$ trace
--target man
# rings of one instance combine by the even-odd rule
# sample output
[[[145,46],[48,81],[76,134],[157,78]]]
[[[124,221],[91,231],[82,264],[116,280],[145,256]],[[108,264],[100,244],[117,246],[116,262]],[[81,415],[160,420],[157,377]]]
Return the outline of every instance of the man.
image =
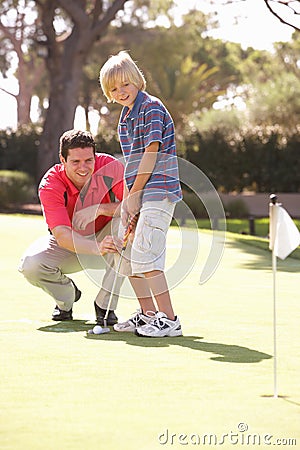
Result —
[[[41,181],[39,187],[39,196],[44,216],[50,232],[48,236],[35,242],[23,255],[19,270],[31,284],[39,287],[53,297],[56,303],[52,318],[57,321],[73,319],[72,312],[73,303],[79,300],[81,292],[74,283],[66,274],[77,272],[84,269],[105,269],[102,286],[94,302],[97,323],[102,325],[108,304],[112,283],[115,273],[113,268],[120,241],[112,236],[112,220],[122,200],[123,192],[123,165],[115,158],[105,153],[96,153],[96,146],[91,133],[77,130],[68,130],[61,136],[59,154],[61,163],[50,168]],[[118,294],[113,297],[107,322],[110,326],[118,322],[115,312],[118,298]],[[119,278],[116,289],[118,293],[123,280]],[[112,202],[110,193],[116,197]]]

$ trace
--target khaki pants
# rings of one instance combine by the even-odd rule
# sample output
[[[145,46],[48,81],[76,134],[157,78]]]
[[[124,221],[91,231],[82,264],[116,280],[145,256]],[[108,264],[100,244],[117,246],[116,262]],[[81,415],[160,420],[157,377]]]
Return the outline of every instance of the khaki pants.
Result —
[[[31,284],[40,288],[52,296],[60,309],[67,311],[71,309],[74,302],[75,294],[74,285],[70,278],[65,275],[89,269],[98,270],[105,270],[102,282],[102,286],[96,298],[97,303],[101,308],[106,309],[107,307],[113,282],[115,275],[115,268],[118,262],[119,254],[107,254],[104,256],[97,256],[80,254],[80,255],[58,246],[54,236],[50,235],[39,239],[32,244],[25,252],[20,263],[19,270]],[[120,289],[125,277],[118,277],[110,309],[116,310]],[[111,221],[97,235],[97,240],[101,241],[106,235],[111,234]],[[126,268],[122,273],[126,272]]]

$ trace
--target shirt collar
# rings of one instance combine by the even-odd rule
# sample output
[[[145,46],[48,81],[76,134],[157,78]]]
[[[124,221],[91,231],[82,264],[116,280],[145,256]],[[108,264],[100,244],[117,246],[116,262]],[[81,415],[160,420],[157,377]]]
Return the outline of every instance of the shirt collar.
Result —
[[[61,169],[62,177],[66,185],[68,192],[69,190],[70,195],[74,195],[78,194],[79,191],[68,177],[67,177],[63,164],[61,164]]]
[[[78,189],[67,176],[65,171],[63,166],[62,168],[62,176],[65,181],[66,185],[70,195],[76,195],[80,192]],[[90,181],[90,184],[87,190],[92,189],[98,189],[98,187],[96,177],[95,175],[97,171],[96,170],[96,166],[95,168]]]
[[[142,103],[144,95],[142,91],[138,91],[138,93],[135,100],[134,105],[132,109],[127,117],[131,119],[139,117],[138,116],[138,115],[141,103]],[[128,107],[125,107],[123,111],[123,117],[125,117],[128,111]]]

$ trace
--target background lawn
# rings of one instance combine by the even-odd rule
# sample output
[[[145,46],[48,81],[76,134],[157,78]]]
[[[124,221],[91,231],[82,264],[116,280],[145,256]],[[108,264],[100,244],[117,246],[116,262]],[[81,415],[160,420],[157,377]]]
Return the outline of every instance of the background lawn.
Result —
[[[163,448],[175,449],[206,446],[210,448],[245,448],[247,440],[251,448],[269,448],[280,443],[288,448],[300,448],[299,416],[300,408],[299,375],[299,318],[299,260],[289,257],[284,261],[278,261],[277,286],[278,385],[280,398],[273,399],[273,344],[272,313],[273,301],[271,255],[269,250],[257,246],[252,238],[227,234],[224,254],[214,275],[204,285],[198,283],[211,245],[211,232],[171,228],[168,237],[167,273],[171,280],[173,304],[182,322],[184,336],[177,338],[149,339],[113,332],[100,336],[87,336],[86,332],[94,321],[93,300],[99,287],[84,273],[74,274],[73,279],[83,291],[83,296],[74,308],[74,322],[56,323],[50,320],[54,303],[47,295],[27,282],[17,270],[19,260],[26,247],[36,238],[47,233],[42,217],[0,215],[1,236],[1,356],[1,416],[0,427],[1,449],[6,450],[77,450],[90,449],[153,450]],[[131,297],[125,282],[118,308],[119,319],[123,320],[137,309],[137,301]],[[187,252],[180,252],[182,241]],[[178,278],[171,271],[175,264]]]
[[[236,233],[244,235],[250,235],[250,223],[249,219],[226,219],[226,230],[231,233]],[[269,232],[269,218],[253,218],[254,222],[254,235],[258,237],[267,239]],[[211,224],[209,219],[197,219],[196,223],[199,229],[211,229]],[[185,226],[190,227],[195,227],[195,222],[187,218]],[[295,224],[300,231],[300,220],[293,219]],[[176,226],[176,221],[174,220],[172,225]],[[225,228],[220,222],[220,227]]]

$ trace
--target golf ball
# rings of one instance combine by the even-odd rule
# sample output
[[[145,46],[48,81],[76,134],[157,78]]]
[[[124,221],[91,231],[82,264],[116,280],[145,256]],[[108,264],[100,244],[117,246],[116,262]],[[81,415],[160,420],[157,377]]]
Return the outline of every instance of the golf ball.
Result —
[[[102,332],[102,327],[100,325],[96,325],[95,327],[94,325],[93,332],[95,334],[101,334]]]

